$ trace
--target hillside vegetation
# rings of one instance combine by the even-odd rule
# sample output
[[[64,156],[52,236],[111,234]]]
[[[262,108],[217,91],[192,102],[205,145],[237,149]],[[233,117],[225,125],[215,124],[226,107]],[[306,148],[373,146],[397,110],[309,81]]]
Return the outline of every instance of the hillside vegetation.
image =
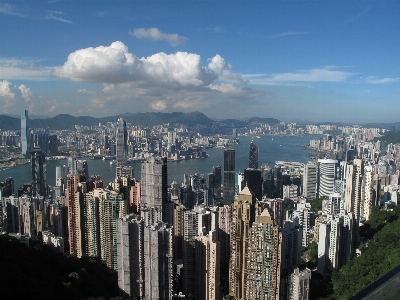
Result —
[[[332,281],[334,294],[329,297],[329,299],[348,299],[362,290],[396,267],[400,265],[400,207],[395,207],[393,211],[380,211],[375,206],[371,218],[361,229],[361,235],[369,239],[362,250],[362,255],[353,259],[332,276]]]
[[[117,272],[108,269],[98,258],[90,258],[86,257],[79,259],[75,257],[53,252],[50,248],[38,242],[32,247],[27,247],[14,238],[6,235],[0,235],[0,294],[2,299],[82,299],[97,298],[110,299],[118,296],[118,291]]]
[[[400,131],[392,132],[394,131],[386,131],[381,137],[377,137],[373,140],[375,141],[380,140],[380,141],[384,141],[388,143],[394,143],[392,144],[400,143]]]

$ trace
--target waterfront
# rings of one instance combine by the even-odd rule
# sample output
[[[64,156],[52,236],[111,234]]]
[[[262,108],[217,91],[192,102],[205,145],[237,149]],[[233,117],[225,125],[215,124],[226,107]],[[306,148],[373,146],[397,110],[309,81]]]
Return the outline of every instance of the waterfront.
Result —
[[[304,163],[310,160],[309,154],[310,150],[302,146],[309,143],[309,140],[318,138],[321,136],[309,135],[303,136],[262,136],[253,141],[259,148],[259,168],[262,163],[267,163],[270,167],[274,166],[276,161],[292,161]],[[183,182],[183,174],[187,173],[194,174],[194,173],[203,174],[211,172],[213,166],[221,165],[223,170],[223,149],[212,148],[206,150],[210,157],[172,162],[168,162],[168,183],[170,183],[175,179],[179,184]],[[89,175],[99,175],[106,185],[115,179],[115,165],[110,165],[110,161],[98,159],[92,160],[89,157],[85,158],[89,166]],[[4,181],[8,177],[13,177],[15,184],[15,190],[25,182],[30,182],[32,178],[30,164],[26,164],[0,171],[0,181]],[[239,144],[229,147],[236,150],[236,172],[243,171],[248,165],[248,154],[250,141],[250,137],[246,136],[241,136]],[[55,185],[55,166],[67,165],[67,159],[61,160],[50,160],[46,162],[46,178],[49,185]],[[134,174],[135,178],[140,179],[140,163],[134,163],[130,165],[134,170]]]

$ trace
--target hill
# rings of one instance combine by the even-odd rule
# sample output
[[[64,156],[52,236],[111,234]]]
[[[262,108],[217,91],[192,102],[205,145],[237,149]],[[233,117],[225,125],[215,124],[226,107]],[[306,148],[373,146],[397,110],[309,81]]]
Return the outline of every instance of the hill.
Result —
[[[379,141],[384,141],[388,143],[394,143],[392,144],[400,143],[400,131],[392,132],[394,131],[387,131],[380,137],[378,137],[374,138],[374,141],[381,140]]]
[[[393,123],[370,123],[363,125],[363,127],[368,128],[381,128],[391,130],[392,130],[394,125],[395,129],[395,130],[399,130],[400,126],[400,122],[397,122]]]
[[[130,113],[121,114],[116,116],[112,116],[99,118],[88,116],[81,116],[77,117],[67,114],[60,114],[54,117],[39,119],[33,119],[28,121],[28,127],[33,128],[49,128],[55,130],[72,130],[74,125],[87,126],[96,126],[100,123],[105,124],[108,122],[116,122],[118,118],[124,118],[125,121],[133,125],[138,125],[150,127],[155,125],[159,125],[169,123],[171,127],[176,124],[185,124],[191,127],[196,126],[197,124],[208,127],[211,127],[215,121],[209,118],[205,114],[195,111],[197,112],[186,113],[180,112],[164,113],[156,112],[138,113],[134,114]],[[245,121],[234,119],[229,119],[218,121],[220,123],[226,126],[237,127],[245,127],[252,123],[263,123],[276,124],[280,122],[279,120],[271,118],[261,118],[255,117]],[[0,130],[20,130],[20,119],[16,117],[12,117],[7,115],[0,115]]]
[[[394,268],[400,265],[400,207],[398,206],[391,211],[380,210],[375,206],[371,215],[371,219],[363,226],[360,229],[361,236],[367,239],[365,246],[362,250],[361,256],[355,258],[332,275],[333,290],[335,294],[329,295],[328,299],[348,299],[374,282]]]
[[[272,124],[278,124],[282,121],[272,118],[267,118],[253,117],[249,119],[248,118],[247,122],[251,123],[255,123]]]
[[[53,252],[50,248],[37,242],[35,246],[27,247],[14,238],[6,235],[0,235],[0,290],[2,299],[87,299],[91,297],[99,298],[100,297],[118,297],[118,292],[117,273],[108,269],[98,258],[93,258],[85,257],[80,259],[62,254]]]
[[[0,115],[0,129],[5,130],[16,130],[21,128],[21,123],[20,119],[5,115]]]
[[[68,114],[61,114],[51,118],[29,120],[28,126],[32,128],[50,128],[56,130],[74,129],[74,125],[89,126],[97,126],[99,123],[116,122],[118,118],[123,117],[127,123],[134,125],[151,126],[169,123],[172,125],[177,123],[182,124],[186,124],[189,126],[194,126],[198,124],[205,126],[211,126],[214,122],[202,113],[198,112],[187,113],[177,112],[171,113],[146,113],[128,114],[98,118],[87,116],[83,116],[75,117]],[[4,115],[0,115],[0,130],[20,130],[20,119]]]

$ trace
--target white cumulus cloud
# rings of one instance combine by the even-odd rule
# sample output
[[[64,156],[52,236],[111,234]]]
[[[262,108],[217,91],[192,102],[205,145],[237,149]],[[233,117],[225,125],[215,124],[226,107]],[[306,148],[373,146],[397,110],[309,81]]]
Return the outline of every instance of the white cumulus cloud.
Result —
[[[109,112],[113,109],[123,106],[128,107],[133,105],[136,109],[145,111],[149,108],[156,111],[166,111],[178,108],[189,110],[194,108],[199,109],[207,107],[216,101],[231,98],[237,100],[251,100],[264,93],[241,86],[249,80],[243,78],[241,74],[232,72],[232,66],[226,62],[224,58],[217,54],[209,60],[206,66],[202,65],[202,61],[200,55],[194,53],[180,52],[169,54],[162,52],[140,58],[129,52],[128,47],[121,42],[117,41],[108,46],[93,47],[77,50],[69,55],[67,61],[61,66],[54,68],[53,75],[59,77],[75,81],[98,82],[103,84],[103,90],[88,90],[84,88],[77,91],[80,96],[89,98],[92,103]]]
[[[9,81],[5,80],[1,81],[0,82],[0,112],[3,113],[8,113],[10,109],[14,106],[15,102],[14,97],[15,99],[15,94],[12,90],[12,85]]]
[[[166,109],[167,106],[165,101],[161,100],[157,101],[156,101],[152,103],[151,104],[151,108],[158,111],[162,111]]]
[[[208,69],[211,70],[217,74],[220,78],[229,80],[236,81],[243,83],[247,83],[248,81],[249,80],[243,78],[241,74],[231,72],[232,66],[226,62],[224,58],[217,54],[211,59],[209,59]]]
[[[7,100],[14,99],[15,95],[16,94],[12,92],[11,87],[10,89],[11,84],[9,81],[5,80],[4,79],[1,83],[0,81],[0,97],[1,97]]]
[[[32,93],[30,89],[30,88],[27,87],[23,84],[21,84],[18,88],[21,92],[22,96],[25,101],[30,101],[31,95],[32,97]]]
[[[92,82],[113,83],[138,82],[143,81],[161,84],[194,85],[208,85],[219,76],[215,73],[201,66],[201,59],[199,55],[185,52],[179,52],[172,54],[158,53],[146,58],[139,58],[128,51],[128,47],[121,42],[117,41],[108,46],[102,46],[77,50],[69,55],[66,63],[62,66],[54,68],[53,75],[63,78],[68,78],[75,81],[85,81]]]
[[[176,46],[187,40],[187,38],[183,36],[179,36],[178,34],[170,34],[164,33],[157,28],[151,28],[147,29],[143,28],[137,28],[130,32],[131,35],[137,38],[144,39],[149,39],[155,41],[164,41],[168,42],[171,46]]]

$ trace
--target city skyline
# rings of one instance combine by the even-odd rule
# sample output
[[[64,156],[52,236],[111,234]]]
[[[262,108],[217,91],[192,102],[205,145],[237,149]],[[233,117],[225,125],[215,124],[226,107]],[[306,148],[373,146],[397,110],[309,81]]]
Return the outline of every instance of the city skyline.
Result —
[[[176,296],[194,299],[217,299],[227,294],[236,299],[314,299],[323,294],[337,298],[338,294],[353,294],[372,281],[376,280],[399,263],[394,254],[393,262],[374,259],[385,268],[363,263],[355,272],[368,271],[370,265],[379,270],[366,282],[354,284],[349,292],[336,292],[344,275],[340,268],[352,268],[349,259],[356,259],[355,264],[374,253],[373,243],[376,239],[382,244],[391,238],[375,238],[389,227],[377,230],[372,237],[368,231],[358,229],[373,223],[379,215],[400,214],[397,207],[400,176],[399,166],[400,145],[374,139],[382,131],[378,128],[342,127],[342,134],[321,136],[321,129],[335,130],[336,125],[306,126],[307,132],[314,133],[316,138],[305,143],[292,134],[305,131],[294,124],[281,124],[275,128],[265,124],[242,131],[232,130],[232,135],[227,139],[199,135],[200,125],[186,132],[185,127],[155,126],[148,130],[135,130],[120,118],[117,123],[100,124],[86,133],[78,126],[76,131],[57,131],[58,150],[69,153],[68,159],[55,165],[55,187],[46,179],[48,167],[42,150],[36,146],[46,148],[51,139],[39,139],[39,133],[31,132],[31,180],[24,180],[22,186],[10,176],[0,183],[2,202],[1,233],[17,236],[26,243],[35,238],[57,251],[92,261],[96,257],[118,273],[118,284],[121,296],[172,299]],[[133,177],[133,167],[116,164],[116,176],[107,181],[103,175],[110,173],[111,165],[105,157],[118,156],[119,139],[127,142],[129,156],[145,158],[140,165],[140,179]],[[170,185],[168,169],[177,166],[183,172],[183,161],[202,158],[183,173],[183,184],[179,185],[175,178]],[[274,149],[276,153],[290,151],[290,161],[277,161],[273,164],[265,163],[265,149]],[[17,136],[6,130],[2,137],[9,148],[18,144]],[[289,133],[287,137],[258,136],[263,131]],[[308,158],[302,162],[292,161],[303,150]],[[78,152],[83,159],[85,153],[98,153],[88,160],[75,158]],[[104,167],[97,169],[89,161],[97,161]],[[25,130],[24,119],[27,113],[21,116],[21,131]],[[322,276],[328,289],[319,289]],[[199,168],[208,164],[213,159],[205,172],[198,172]],[[204,149],[220,151],[210,156]],[[264,162],[258,167],[258,153]],[[244,135],[240,144],[236,137]],[[316,271],[319,279],[311,278]],[[314,163],[305,164],[310,158]],[[130,133],[125,140],[124,132]],[[43,146],[41,140],[49,141]],[[223,162],[223,182],[221,176]]]
[[[397,55],[399,22],[397,20],[400,4],[392,1],[275,2],[221,2],[208,1],[140,2],[102,2],[52,1],[40,3],[0,1],[1,26],[6,29],[0,33],[2,44],[0,51],[0,114],[20,114],[22,109],[28,109],[30,114],[53,116],[58,114],[87,115],[88,107],[95,110],[98,117],[127,112],[147,112],[200,111],[213,118],[273,117],[286,121],[297,120],[332,121],[356,123],[379,122],[398,122],[396,111],[390,108],[397,104],[400,80]]]

